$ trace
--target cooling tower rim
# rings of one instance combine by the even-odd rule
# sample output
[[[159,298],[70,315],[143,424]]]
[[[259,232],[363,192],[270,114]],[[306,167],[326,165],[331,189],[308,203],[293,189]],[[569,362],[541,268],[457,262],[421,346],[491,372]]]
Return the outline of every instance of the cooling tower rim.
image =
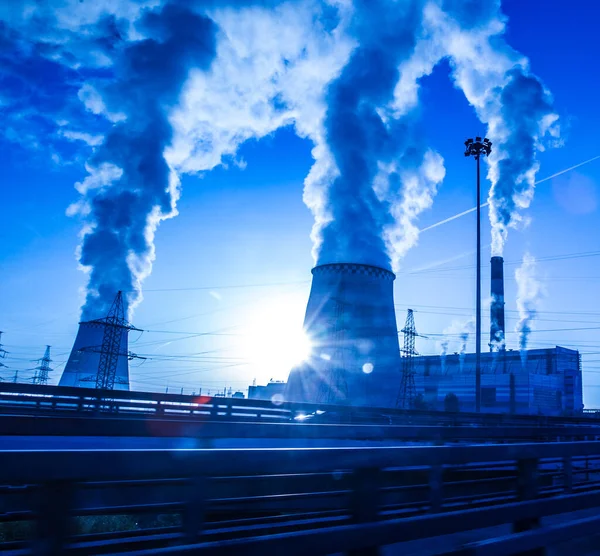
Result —
[[[314,275],[328,272],[337,273],[360,274],[391,280],[391,281],[395,280],[396,276],[391,270],[378,266],[360,263],[342,262],[336,263],[327,263],[315,266],[310,272]]]
[[[490,261],[492,262],[497,261],[502,262],[504,261],[503,256],[501,256],[495,255],[497,256],[492,256]]]

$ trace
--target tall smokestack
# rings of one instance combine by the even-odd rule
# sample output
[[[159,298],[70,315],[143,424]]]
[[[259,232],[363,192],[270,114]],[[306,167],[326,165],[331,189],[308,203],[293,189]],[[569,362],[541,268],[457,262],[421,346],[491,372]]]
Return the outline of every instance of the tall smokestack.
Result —
[[[336,263],[317,266],[312,270],[313,278],[304,324],[305,330],[312,343],[312,353],[310,359],[291,371],[286,392],[287,400],[315,403],[334,403],[369,406],[394,406],[400,374],[400,360],[398,336],[393,299],[393,283],[395,276],[391,271],[374,266],[349,263]]]
[[[504,303],[504,291],[503,258],[500,256],[495,256],[491,258],[491,294],[490,317],[490,351],[499,351],[505,349],[505,326]]]

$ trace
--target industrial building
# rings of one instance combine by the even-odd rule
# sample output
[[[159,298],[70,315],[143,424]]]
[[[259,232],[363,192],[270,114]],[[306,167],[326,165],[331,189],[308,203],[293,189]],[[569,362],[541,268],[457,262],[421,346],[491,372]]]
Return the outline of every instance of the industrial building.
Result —
[[[580,352],[560,347],[519,351],[506,350],[505,339],[504,287],[503,258],[496,256],[491,258],[491,290],[489,352],[481,354],[481,411],[488,412],[557,415],[566,415],[583,412],[583,394]],[[465,411],[474,411],[476,407],[476,354],[454,354],[414,357],[412,361],[416,394],[422,395],[425,406],[441,410],[446,408],[445,400],[448,395],[456,396],[459,409]]]
[[[273,400],[275,396],[281,396],[282,398],[286,387],[286,383],[282,381],[275,381],[271,380],[265,385],[250,385],[248,389],[248,399],[267,400]]]
[[[476,407],[476,354],[463,354],[418,356],[414,350],[415,330],[407,324],[402,331],[409,340],[400,354],[392,288],[395,277],[391,271],[367,265],[340,263],[317,266],[312,270],[313,278],[304,324],[313,346],[312,358],[291,371],[285,394],[287,400],[314,403],[334,403],[381,407],[415,407],[416,399],[425,407],[441,410],[448,409],[446,399],[449,395],[461,411],[474,411]],[[505,336],[503,258],[494,256],[491,261],[491,311],[489,352],[481,354],[480,366],[481,384],[481,410],[488,412],[564,415],[583,411],[581,359],[577,351],[559,347],[518,351],[506,350]]]
[[[524,351],[500,350],[481,354],[481,411],[487,412],[556,415],[568,415],[582,412],[583,406],[580,356],[577,351],[559,347],[544,349],[535,349]],[[426,407],[439,410],[447,409],[445,405],[446,396],[452,394],[456,395],[460,411],[475,411],[475,373],[476,359],[475,354],[464,354],[421,356],[414,358],[415,383],[417,395],[421,394]]]

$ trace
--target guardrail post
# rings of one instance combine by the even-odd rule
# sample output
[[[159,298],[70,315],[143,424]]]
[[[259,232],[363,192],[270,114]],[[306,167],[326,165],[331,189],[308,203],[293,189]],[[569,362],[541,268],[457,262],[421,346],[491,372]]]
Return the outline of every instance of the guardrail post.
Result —
[[[538,468],[539,462],[536,458],[520,460],[517,463],[517,491],[518,499],[524,501],[533,499],[537,497],[539,492],[538,475]],[[539,527],[539,518],[525,518],[527,519],[518,520],[513,523],[513,532],[518,533]],[[545,552],[545,548],[540,548],[519,553],[520,556],[542,556]]]
[[[33,554],[41,556],[58,556],[64,553],[64,547],[70,533],[70,509],[72,505],[74,490],[73,484],[64,481],[58,481],[44,484],[39,488],[38,510],[35,539],[33,550]]]
[[[573,484],[573,474],[572,459],[569,455],[563,458],[563,476],[564,490],[568,493],[572,492]]]
[[[430,502],[430,508],[432,512],[437,512],[441,511],[443,502],[443,467],[440,465],[433,465],[429,471]]]
[[[188,492],[188,498],[182,516],[182,521],[183,531],[186,541],[192,543],[197,541],[203,530],[207,503],[207,492],[208,482],[206,477],[198,476],[191,479]]]
[[[358,523],[377,521],[379,516],[381,472],[379,468],[359,468],[354,471],[351,480],[352,487],[351,500],[351,510],[353,522]],[[376,556],[380,553],[377,545],[369,547],[353,550],[349,552],[349,556]]]
[[[585,459],[585,481],[588,482],[589,482],[589,458],[586,454]]]

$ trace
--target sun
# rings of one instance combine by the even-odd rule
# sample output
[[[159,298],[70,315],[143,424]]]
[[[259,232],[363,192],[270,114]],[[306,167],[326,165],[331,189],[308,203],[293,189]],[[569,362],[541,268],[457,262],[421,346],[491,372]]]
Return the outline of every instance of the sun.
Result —
[[[302,327],[302,305],[298,306],[296,301],[281,297],[255,309],[249,316],[243,336],[243,347],[244,355],[253,371],[261,380],[278,379],[285,379],[292,368],[308,358],[311,352],[311,344]]]

